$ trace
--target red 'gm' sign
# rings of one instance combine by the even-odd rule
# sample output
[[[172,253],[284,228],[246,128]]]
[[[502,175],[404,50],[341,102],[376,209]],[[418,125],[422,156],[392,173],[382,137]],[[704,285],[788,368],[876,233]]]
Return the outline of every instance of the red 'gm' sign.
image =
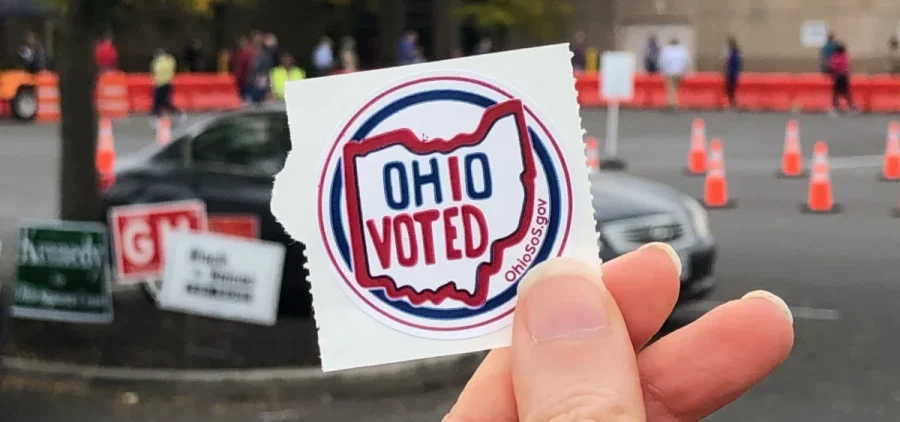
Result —
[[[189,200],[164,203],[133,205],[113,208],[110,212],[110,228],[114,247],[113,254],[116,279],[120,282],[137,282],[150,278],[160,278],[163,265],[163,248],[165,236],[169,232],[178,230],[199,231],[207,231],[207,218],[204,202],[195,200]]]

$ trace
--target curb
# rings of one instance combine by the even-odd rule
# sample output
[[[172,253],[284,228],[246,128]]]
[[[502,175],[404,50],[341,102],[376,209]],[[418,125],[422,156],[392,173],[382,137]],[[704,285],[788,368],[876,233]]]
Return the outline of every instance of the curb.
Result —
[[[45,362],[14,357],[2,357],[4,375],[16,375],[27,378],[45,378],[81,381],[96,386],[110,386],[142,390],[147,389],[159,391],[178,390],[209,387],[215,389],[227,385],[231,388],[244,386],[255,390],[262,384],[292,391],[300,390],[337,395],[386,395],[409,391],[433,390],[465,383],[480,363],[486,352],[473,353],[326,373],[319,368],[301,368],[295,367],[262,369],[208,370],[144,369],[98,367],[83,365]]]

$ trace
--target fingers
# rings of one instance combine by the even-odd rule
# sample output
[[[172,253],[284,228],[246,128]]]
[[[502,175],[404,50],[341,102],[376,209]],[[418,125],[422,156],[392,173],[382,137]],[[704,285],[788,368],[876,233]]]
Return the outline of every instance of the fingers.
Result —
[[[793,343],[792,319],[789,309],[780,298],[767,292],[752,292],[742,299],[721,305],[691,324],[661,339],[640,353],[638,361],[643,384],[648,420],[652,422],[675,422],[700,420],[734,400],[764,378],[787,358]]]
[[[602,268],[604,283],[618,305],[627,326],[631,340],[636,350],[641,349],[659,330],[668,318],[677,302],[680,289],[681,262],[677,254],[669,245],[662,243],[650,243],[637,250],[605,263]]]
[[[519,285],[519,295],[513,327],[513,343],[511,349],[512,377],[519,417],[522,421],[578,420],[644,420],[644,407],[634,351],[625,323],[613,298],[603,284],[599,266],[595,267],[576,259],[564,258],[545,262],[532,269]]]
[[[621,256],[603,264],[602,269],[604,284],[615,300],[624,319],[633,345],[637,349],[642,348],[659,329],[670,314],[677,300],[679,289],[680,261],[669,246],[661,243],[651,243],[640,249]],[[485,421],[496,422],[517,421],[517,408],[510,378],[509,349],[497,349],[490,352],[473,376],[450,413],[459,420],[475,422]]]

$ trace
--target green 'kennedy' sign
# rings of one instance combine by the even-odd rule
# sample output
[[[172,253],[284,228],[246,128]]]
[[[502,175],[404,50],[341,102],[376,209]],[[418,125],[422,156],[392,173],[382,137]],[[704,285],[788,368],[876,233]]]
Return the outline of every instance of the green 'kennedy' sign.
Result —
[[[113,317],[109,277],[108,243],[106,229],[101,223],[59,222],[29,222],[20,227],[15,292],[12,311],[14,317],[89,323],[110,323]]]

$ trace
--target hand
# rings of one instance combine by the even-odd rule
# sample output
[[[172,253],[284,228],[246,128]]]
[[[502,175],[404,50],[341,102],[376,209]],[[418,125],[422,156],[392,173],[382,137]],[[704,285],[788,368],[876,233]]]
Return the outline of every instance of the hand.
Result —
[[[609,421],[692,422],[702,419],[739,397],[775,369],[788,355],[793,343],[793,318],[785,302],[770,293],[758,291],[719,306],[692,323],[668,335],[649,346],[645,346],[669,316],[677,300],[680,284],[680,261],[669,245],[654,243],[602,265],[602,271],[579,260],[568,258],[554,259],[534,267],[520,283],[511,347],[490,351],[443,422]]]

